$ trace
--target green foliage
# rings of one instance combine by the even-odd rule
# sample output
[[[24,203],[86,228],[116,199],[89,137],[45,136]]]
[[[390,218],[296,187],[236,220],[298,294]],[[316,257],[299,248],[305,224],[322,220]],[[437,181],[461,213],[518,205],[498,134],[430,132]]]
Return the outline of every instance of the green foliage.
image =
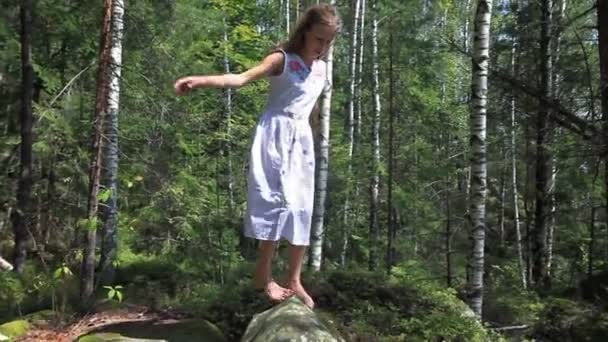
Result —
[[[23,302],[27,295],[26,290],[19,279],[11,272],[0,272],[0,317],[10,314],[13,310]]]
[[[17,320],[0,325],[0,334],[10,337],[15,338],[25,334],[30,328],[30,323],[24,320]]]
[[[117,286],[104,286],[105,289],[107,289],[107,298],[111,300],[116,299],[119,303],[122,302],[123,298],[123,294],[121,290],[122,288],[123,290],[123,286],[119,285],[115,285]]]
[[[345,336],[359,336],[370,338],[393,338],[405,337],[409,340],[418,341],[446,340],[495,341],[497,337],[487,332],[471,314],[469,309],[455,295],[453,291],[444,289],[423,281],[414,281],[410,278],[397,275],[391,279],[376,273],[349,270],[332,272],[326,278],[316,279],[312,286],[318,307],[336,315],[336,319],[343,325],[340,329]]]
[[[539,320],[534,329],[533,336],[538,339],[547,340],[595,341],[601,341],[608,338],[608,316],[605,312],[591,306],[564,299],[556,298],[549,298]]]

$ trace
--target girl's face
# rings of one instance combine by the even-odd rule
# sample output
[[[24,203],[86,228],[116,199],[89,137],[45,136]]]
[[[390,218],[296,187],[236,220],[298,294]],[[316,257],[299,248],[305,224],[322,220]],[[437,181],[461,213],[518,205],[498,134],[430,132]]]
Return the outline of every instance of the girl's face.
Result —
[[[335,35],[336,28],[332,25],[318,24],[314,24],[310,30],[305,33],[305,44],[303,54],[310,59],[314,59],[318,58],[326,53]]]

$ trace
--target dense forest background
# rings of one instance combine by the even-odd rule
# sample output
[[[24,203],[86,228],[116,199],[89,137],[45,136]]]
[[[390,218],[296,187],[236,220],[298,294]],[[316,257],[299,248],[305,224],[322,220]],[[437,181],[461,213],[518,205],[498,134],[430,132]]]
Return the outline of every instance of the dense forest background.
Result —
[[[377,337],[419,336],[423,341],[435,338],[496,339],[470,330],[472,325],[433,313],[416,315],[402,301],[387,309],[376,294],[358,302],[362,289],[391,284],[390,293],[422,291],[434,303],[466,303],[485,325],[506,333],[515,330],[542,340],[599,340],[607,336],[608,188],[608,3],[604,0],[438,0],[352,0],[335,2],[344,22],[331,54],[331,85],[322,96],[321,134],[317,137],[317,201],[306,281],[318,296],[328,284],[345,296],[341,301],[319,299],[319,308],[334,312],[346,330]],[[0,255],[6,272],[0,273],[0,322],[47,308],[59,313],[82,312],[103,298],[143,304],[159,309],[176,308],[223,322],[236,334],[217,303],[240,308],[231,289],[249,287],[256,245],[242,237],[251,132],[264,108],[268,85],[265,80],[235,90],[205,89],[177,98],[172,83],[185,74],[239,73],[253,66],[286,37],[305,8],[317,1],[273,0],[144,1],[0,0],[0,183]],[[346,319],[342,314],[349,301],[359,306]],[[278,249],[277,271],[284,269],[283,246]]]

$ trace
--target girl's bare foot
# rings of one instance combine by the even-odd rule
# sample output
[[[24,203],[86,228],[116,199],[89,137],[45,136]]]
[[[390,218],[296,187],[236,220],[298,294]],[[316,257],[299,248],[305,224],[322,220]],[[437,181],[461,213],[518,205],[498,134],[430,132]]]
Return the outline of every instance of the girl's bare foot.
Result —
[[[280,302],[288,298],[294,294],[292,290],[285,288],[281,286],[274,280],[270,280],[265,286],[258,288],[264,291],[265,295],[273,302]]]
[[[290,282],[288,288],[292,291],[294,295],[301,299],[303,303],[311,309],[313,309],[315,304],[313,300],[310,296],[306,291],[300,282]]]

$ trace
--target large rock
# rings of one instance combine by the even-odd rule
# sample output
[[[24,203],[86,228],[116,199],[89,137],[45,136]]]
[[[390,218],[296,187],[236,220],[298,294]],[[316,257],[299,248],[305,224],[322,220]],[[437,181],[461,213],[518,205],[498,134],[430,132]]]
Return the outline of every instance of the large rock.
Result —
[[[289,341],[312,342],[342,342],[345,340],[334,332],[310,309],[302,303],[299,299],[293,297],[268,310],[254,316],[240,342],[280,342]]]

